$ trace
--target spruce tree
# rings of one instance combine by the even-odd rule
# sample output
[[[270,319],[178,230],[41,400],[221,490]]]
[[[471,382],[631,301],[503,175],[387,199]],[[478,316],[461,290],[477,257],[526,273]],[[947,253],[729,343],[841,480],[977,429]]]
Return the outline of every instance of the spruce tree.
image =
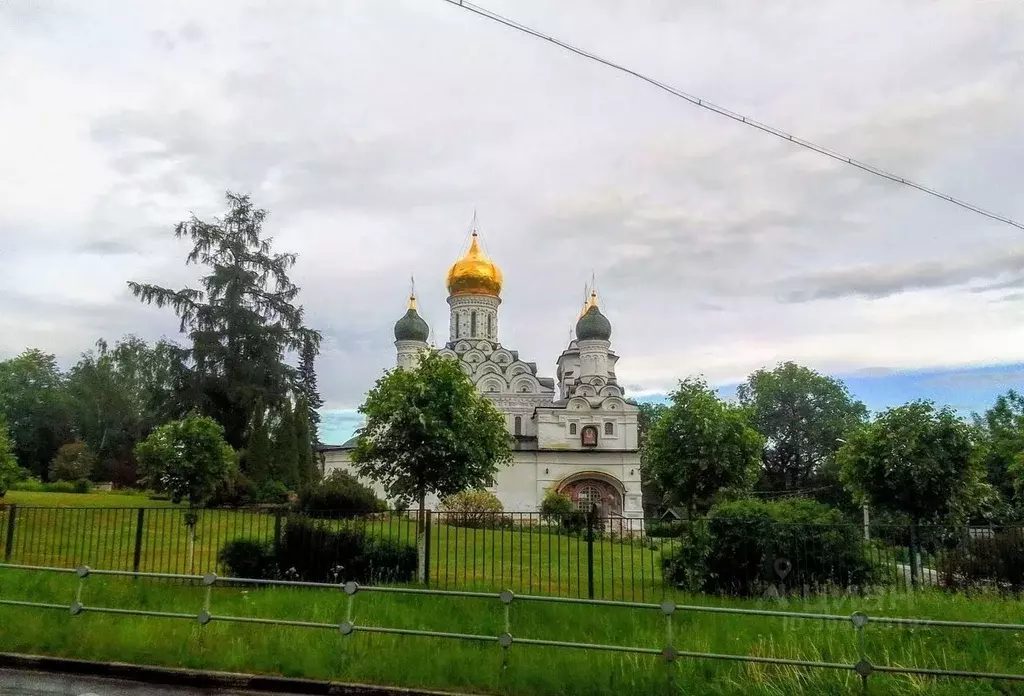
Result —
[[[317,457],[315,450],[315,444],[311,428],[311,420],[308,415],[309,410],[304,397],[300,397],[296,404],[293,414],[293,426],[298,447],[298,471],[300,487],[306,487],[315,482],[319,479],[319,473],[316,465]]]
[[[186,287],[179,290],[129,281],[130,290],[144,303],[171,307],[180,319],[180,331],[187,334],[192,344],[187,350],[188,369],[187,384],[188,406],[214,418],[225,427],[225,439],[236,448],[245,442],[257,402],[273,412],[297,390],[306,389],[297,369],[286,363],[288,353],[306,354],[308,365],[318,352],[321,334],[304,326],[303,308],[295,302],[300,289],[287,276],[296,260],[295,254],[272,252],[272,239],[262,233],[267,211],[255,208],[248,196],[227,192],[228,213],[208,223],[194,216],[176,225],[174,235],[191,239],[193,247],[185,263],[203,265],[208,271],[200,280],[201,289]]]
[[[284,401],[276,414],[276,423],[274,429],[274,438],[272,470],[272,479],[281,483],[289,490],[296,490],[299,483],[299,469],[300,447],[296,439],[293,412],[289,401]]]
[[[273,448],[266,424],[265,410],[261,405],[253,411],[242,468],[243,472],[250,481],[259,486],[270,480],[272,471]]]
[[[320,444],[319,433],[319,425],[321,421],[319,410],[323,405],[323,401],[319,393],[317,376],[315,370],[315,359],[319,352],[319,345],[311,340],[304,343],[300,356],[299,373],[299,386],[308,416],[307,430],[310,434],[309,440],[312,446]]]

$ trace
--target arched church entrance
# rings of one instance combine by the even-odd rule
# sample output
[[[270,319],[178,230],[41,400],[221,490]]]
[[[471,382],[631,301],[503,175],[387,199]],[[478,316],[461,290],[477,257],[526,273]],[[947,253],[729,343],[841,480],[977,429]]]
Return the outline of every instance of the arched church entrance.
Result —
[[[581,472],[567,477],[560,482],[557,490],[570,498],[578,509],[587,513],[592,507],[596,506],[598,516],[605,518],[622,516],[624,487],[618,480],[611,476],[598,472]]]

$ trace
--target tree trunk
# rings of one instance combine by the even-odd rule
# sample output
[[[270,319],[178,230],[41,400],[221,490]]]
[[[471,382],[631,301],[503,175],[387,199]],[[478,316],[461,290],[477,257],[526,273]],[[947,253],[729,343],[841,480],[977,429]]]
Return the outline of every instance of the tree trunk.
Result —
[[[421,491],[418,497],[419,508],[417,518],[417,582],[422,583],[426,576],[426,562],[425,513],[425,492]]]

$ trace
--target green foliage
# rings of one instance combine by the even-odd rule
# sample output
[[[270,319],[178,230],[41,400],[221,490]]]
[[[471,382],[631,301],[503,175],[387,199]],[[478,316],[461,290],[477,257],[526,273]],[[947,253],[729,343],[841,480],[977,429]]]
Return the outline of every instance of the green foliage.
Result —
[[[353,475],[341,470],[335,470],[321,482],[304,490],[300,495],[299,503],[302,510],[312,514],[328,514],[333,517],[345,518],[384,511],[387,505],[376,496],[373,490],[359,482]]]
[[[170,307],[180,319],[180,332],[187,333],[191,344],[186,350],[189,406],[223,424],[227,441],[234,447],[244,446],[255,409],[266,408],[272,412],[301,389],[299,372],[284,359],[286,354],[307,351],[314,357],[319,348],[320,334],[303,326],[303,308],[295,304],[299,289],[287,276],[296,260],[295,254],[271,252],[271,240],[262,233],[267,211],[253,207],[249,196],[226,193],[228,211],[224,218],[206,222],[194,217],[175,226],[175,237],[188,237],[194,245],[185,262],[205,266],[208,272],[200,280],[201,289],[189,288],[174,290],[150,284],[129,282],[130,290],[144,303]]]
[[[347,528],[335,529],[325,523],[293,517],[288,519],[283,532],[280,548],[275,558],[282,577],[317,582],[339,582],[352,580],[363,583],[404,582],[411,581],[415,573],[417,556],[414,547],[388,539],[367,536],[361,528]]]
[[[299,445],[296,439],[295,423],[291,406],[289,401],[285,400],[281,405],[276,415],[276,423],[273,430],[273,449],[271,478],[275,481],[280,483],[288,490],[295,490],[299,483]]]
[[[764,369],[753,372],[737,390],[738,401],[748,413],[751,424],[764,438],[762,486],[768,490],[791,490],[811,487],[838,486],[837,470],[830,466],[840,445],[837,440],[846,437],[863,424],[867,417],[867,408],[852,397],[842,381],[791,362],[786,362],[769,371]]]
[[[310,416],[312,412],[304,396],[297,400],[293,413],[293,427],[297,448],[296,474],[299,488],[307,487],[315,483],[319,477],[316,461],[315,448],[318,441],[314,434],[316,423]]]
[[[224,428],[210,417],[192,416],[160,426],[135,448],[136,457],[150,484],[157,490],[168,492],[174,502],[187,501],[191,507],[201,506],[211,498],[219,485],[228,475],[235,459],[234,451],[223,439]]]
[[[889,409],[881,414],[868,426],[852,433],[839,453],[844,483],[872,506],[908,515],[914,523],[940,519],[950,514],[957,506],[969,508],[973,501],[967,498],[979,496],[981,487],[978,481],[983,474],[976,452],[974,431],[949,408],[936,410],[930,402],[916,401],[906,405]]]
[[[759,501],[742,500],[718,504],[712,509],[706,521],[695,522],[683,533],[680,549],[663,557],[664,570],[673,581],[684,588],[696,591],[748,595],[761,593],[770,585],[804,588],[863,586],[875,580],[860,529],[846,520],[840,511],[809,500]],[[813,544],[813,553],[807,553],[809,543]]]
[[[9,488],[21,479],[21,471],[13,452],[13,447],[7,425],[1,413],[0,415],[0,499],[4,496]]]
[[[96,464],[96,457],[85,442],[73,442],[62,446],[51,463],[49,471],[49,480],[54,481],[76,481],[89,478]]]
[[[58,368],[55,356],[31,348],[15,358],[0,362],[0,416],[5,418],[13,443],[13,452],[20,465],[30,469],[35,476],[45,479],[51,462],[60,446],[72,439],[72,421],[64,388],[65,378]]]
[[[702,379],[691,378],[681,382],[676,390],[669,395],[671,404],[651,427],[644,446],[645,472],[665,494],[666,502],[684,505],[693,517],[695,513],[706,510],[718,499],[747,490],[752,485],[760,459],[763,442],[760,436],[748,426],[743,413],[721,401]]]
[[[137,465],[133,452],[133,447],[158,425],[185,415],[181,402],[184,376],[182,349],[167,341],[159,341],[152,346],[136,336],[128,336],[111,347],[102,339],[97,342],[95,350],[84,353],[68,374],[66,385],[68,398],[76,432],[96,455],[97,461],[93,474],[94,480],[109,480],[121,486],[134,485],[138,477]]]
[[[939,556],[938,571],[945,587],[953,589],[974,589],[982,587],[996,588],[1001,590],[1019,592],[1024,589],[1024,539],[1019,528],[1006,528],[982,537],[965,539],[952,550]]]
[[[1009,390],[1006,394],[1000,395],[993,406],[981,416],[975,416],[975,423],[982,433],[983,461],[989,482],[996,488],[1006,501],[1010,501],[1024,493],[1024,395],[1014,390]]]
[[[81,494],[91,493],[91,483],[87,480],[82,479],[77,481],[68,481],[42,482],[38,480],[25,480],[13,483],[8,490],[13,491],[20,491],[38,493]]]
[[[271,479],[273,464],[273,445],[266,422],[266,414],[264,409],[258,408],[253,411],[249,425],[250,429],[248,434],[247,443],[242,458],[242,470],[246,477],[257,486]]]
[[[228,575],[240,578],[265,579],[271,579],[279,577],[279,572],[271,543],[250,539],[236,539],[229,542],[223,546],[218,555],[218,562],[228,569]]]
[[[565,531],[572,533],[579,532],[587,527],[586,514],[577,509],[570,497],[553,489],[547,489],[540,508],[541,518],[550,524],[556,525]]]
[[[472,528],[490,528],[502,525],[504,507],[500,500],[490,491],[479,489],[463,491],[448,496],[441,500],[440,509],[445,514],[439,521],[454,526]]]
[[[423,356],[416,369],[398,369],[387,373],[376,382],[360,409],[366,420],[352,455],[352,462],[362,476],[381,482],[390,498],[407,498],[421,502],[429,492],[442,497],[467,489],[483,487],[500,466],[511,461],[510,439],[504,417],[489,400],[478,392],[457,363],[432,350]]]
[[[645,443],[651,427],[661,416],[667,408],[666,404],[638,403],[632,400],[627,400],[632,404],[638,407],[637,418],[637,427],[638,447],[640,451],[641,471],[646,473],[646,465],[647,457]],[[656,512],[663,511],[663,493],[657,483],[644,473],[641,483],[644,509],[648,516],[654,516]]]

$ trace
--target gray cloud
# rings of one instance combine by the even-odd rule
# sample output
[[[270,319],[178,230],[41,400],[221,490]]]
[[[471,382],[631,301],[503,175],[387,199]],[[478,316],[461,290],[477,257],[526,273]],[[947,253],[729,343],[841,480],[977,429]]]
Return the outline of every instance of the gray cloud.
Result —
[[[976,292],[1007,288],[1020,287],[1024,277],[1019,275],[1019,270],[1024,263],[1024,251],[1017,251],[992,257],[943,262],[928,262],[899,266],[884,265],[854,268],[828,273],[809,275],[785,283],[798,287],[782,291],[781,296],[785,302],[805,302],[854,296],[881,298],[907,291],[964,285],[977,280],[991,280],[1014,274],[1011,280],[988,283],[971,291]]]
[[[507,276],[501,316],[502,339],[549,374],[575,320],[585,283],[593,272],[612,323],[622,380],[655,391],[673,387],[677,377],[703,372],[718,384],[787,358],[843,372],[1007,360],[1022,337],[1019,304],[992,298],[1016,287],[1021,258],[1016,232],[726,121],[549,46],[509,32],[442,3],[259,5],[224,0],[213,5],[183,2],[158,15],[147,5],[124,3],[114,13],[80,9],[75,16],[0,8],[0,61],[13,68],[0,114],[0,298],[3,351],[34,345],[73,357],[100,336],[176,334],[177,319],[124,296],[127,278],[175,286],[195,282],[196,269],[182,266],[188,245],[169,234],[177,220],[220,213],[224,189],[247,191],[272,213],[266,225],[279,248],[300,253],[294,274],[309,321],[326,333],[320,384],[331,407],[352,407],[393,358],[391,325],[403,312],[409,274],[415,274],[422,312],[442,343],[448,330],[443,275],[463,245],[474,208],[479,211],[485,243]],[[623,8],[614,2],[495,2],[492,8],[637,67],[695,93],[839,150],[1011,215],[1024,216],[1016,187],[1024,79],[1019,63],[1020,5],[870,1],[868,7],[832,0],[801,8],[755,8],[733,0],[713,5],[659,1]]]

